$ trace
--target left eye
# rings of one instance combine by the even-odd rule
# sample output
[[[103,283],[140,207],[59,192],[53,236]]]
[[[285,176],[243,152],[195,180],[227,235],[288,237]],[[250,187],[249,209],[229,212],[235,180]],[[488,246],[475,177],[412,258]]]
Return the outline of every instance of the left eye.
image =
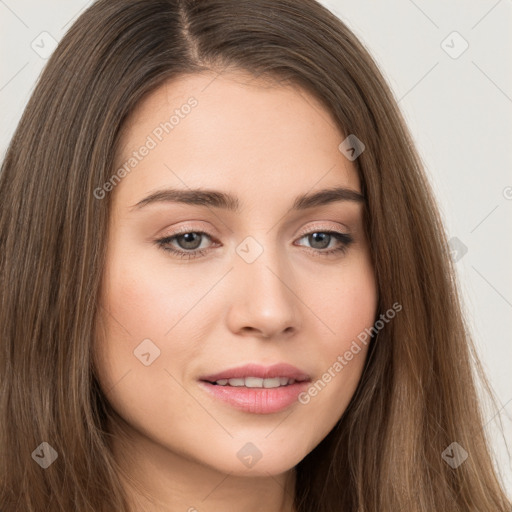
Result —
[[[312,245],[311,249],[320,249],[318,250],[329,248],[331,241],[344,241],[340,238],[347,236],[339,232],[319,231],[316,232],[310,233],[305,235],[298,240],[301,240],[307,238],[308,242]],[[313,244],[318,244],[316,246]]]

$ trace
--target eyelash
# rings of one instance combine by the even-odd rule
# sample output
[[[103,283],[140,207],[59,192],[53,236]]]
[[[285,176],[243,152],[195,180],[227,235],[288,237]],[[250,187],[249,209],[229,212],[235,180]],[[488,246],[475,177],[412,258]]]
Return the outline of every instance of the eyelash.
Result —
[[[197,249],[189,251],[175,249],[169,246],[170,243],[178,237],[185,234],[192,234],[192,233],[213,239],[213,237],[207,233],[202,231],[184,230],[185,231],[174,233],[176,234],[154,241],[161,249],[178,257],[184,259],[194,259],[205,255],[211,248],[203,249]],[[329,230],[320,230],[318,229],[304,233],[298,238],[299,240],[312,234],[317,233],[327,234],[333,237],[342,244],[338,247],[328,250],[309,248],[305,247],[314,253],[327,257],[336,254],[344,254],[353,241],[353,237],[345,233]]]

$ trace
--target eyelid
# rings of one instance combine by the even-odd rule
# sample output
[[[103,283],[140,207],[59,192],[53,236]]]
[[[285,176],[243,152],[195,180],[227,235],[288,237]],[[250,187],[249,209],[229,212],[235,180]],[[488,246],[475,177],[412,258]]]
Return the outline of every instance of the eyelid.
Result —
[[[348,235],[351,234],[351,230],[345,225],[341,225],[344,227],[340,227],[339,222],[336,226],[333,222],[333,224],[329,225],[321,221],[317,221],[317,223],[312,226],[310,225],[306,228],[302,229],[296,236],[300,238],[306,235],[319,231],[332,231],[341,232]]]
[[[176,236],[181,234],[193,232],[200,233],[207,235],[212,238],[216,238],[216,234],[212,233],[215,231],[213,228],[209,227],[208,228],[195,225],[193,226],[188,225],[184,225],[177,228],[166,230],[161,236],[161,238],[167,238]]]

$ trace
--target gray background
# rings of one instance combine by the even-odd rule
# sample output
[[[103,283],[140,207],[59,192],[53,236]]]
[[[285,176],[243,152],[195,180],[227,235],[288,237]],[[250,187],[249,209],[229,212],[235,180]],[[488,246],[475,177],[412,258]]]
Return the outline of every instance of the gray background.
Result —
[[[512,270],[512,174],[511,170],[512,116],[512,0],[453,1],[431,0],[394,0],[385,2],[332,0],[323,0],[324,4],[344,20],[371,52],[391,86],[413,134],[438,199],[454,252],[466,309],[484,366],[498,397],[500,412],[486,409],[486,424],[498,464],[508,489],[512,495],[512,463],[504,440],[499,433],[499,419],[503,425],[507,439],[512,439],[512,343]],[[0,109],[2,120],[0,131],[0,153],[1,159],[52,46],[52,38],[58,41],[80,13],[92,3],[81,0],[58,1],[0,0]]]

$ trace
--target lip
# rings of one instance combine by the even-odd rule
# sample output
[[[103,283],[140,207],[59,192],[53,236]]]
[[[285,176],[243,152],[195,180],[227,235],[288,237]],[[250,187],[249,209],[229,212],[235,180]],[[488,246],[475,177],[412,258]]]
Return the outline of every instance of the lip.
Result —
[[[298,395],[307,388],[311,379],[306,373],[289,364],[281,363],[270,366],[265,366],[250,364],[227,370],[200,378],[200,386],[211,396],[239,410],[255,414],[270,414],[282,411],[298,402]],[[297,380],[292,384],[276,388],[253,388],[224,386],[213,384],[216,380],[224,379],[252,377],[263,378],[284,377]]]
[[[230,369],[225,370],[219,373],[206,376],[200,378],[201,381],[206,381],[212,383],[218,380],[224,379],[252,377],[263,378],[286,377],[298,381],[304,381],[310,379],[309,375],[292,365],[285,363],[279,363],[270,366],[266,366],[255,364],[249,364]]]

